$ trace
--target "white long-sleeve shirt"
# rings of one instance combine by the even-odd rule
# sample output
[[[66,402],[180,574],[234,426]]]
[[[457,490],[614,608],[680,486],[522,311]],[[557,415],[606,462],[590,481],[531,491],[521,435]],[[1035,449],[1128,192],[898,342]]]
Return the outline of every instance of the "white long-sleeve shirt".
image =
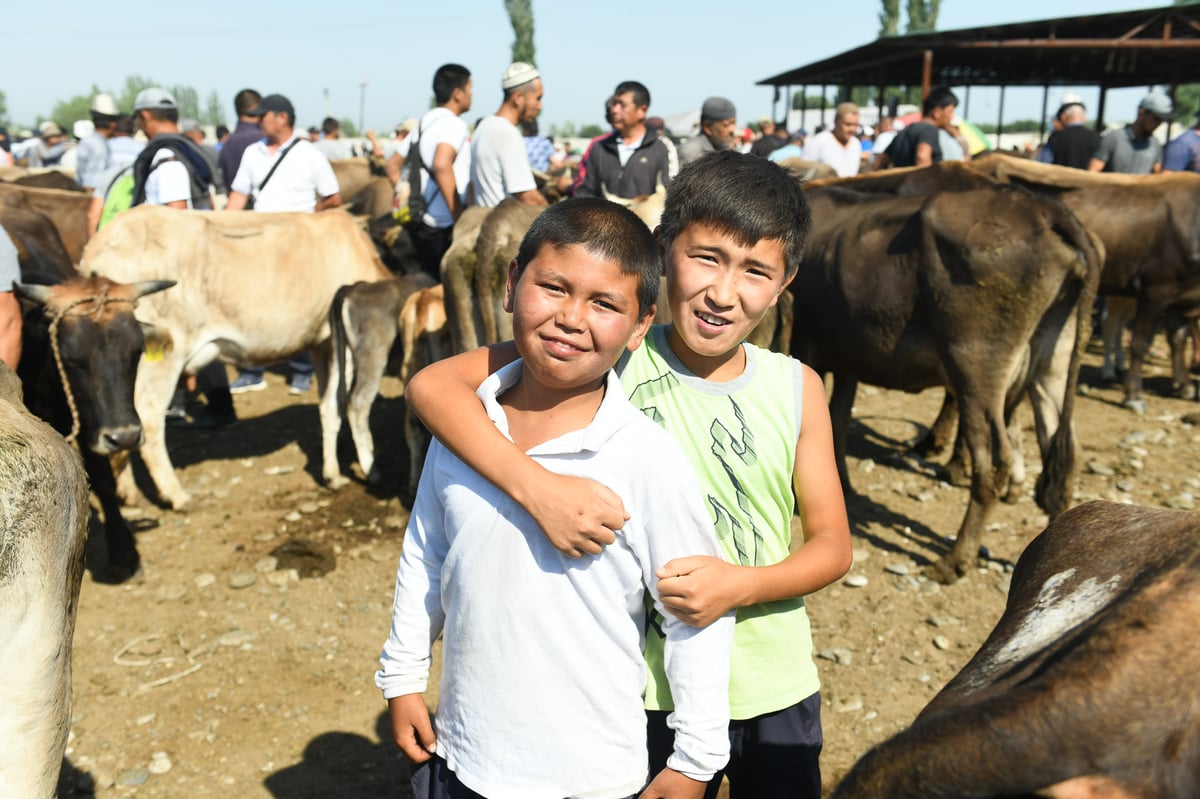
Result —
[[[522,508],[435,441],[429,451],[405,538],[398,573],[392,627],[375,680],[386,698],[425,691],[429,673],[431,645],[444,628],[443,666],[436,726],[438,753],[466,786],[493,799],[604,799],[637,793],[647,780],[643,694],[647,681],[642,649],[646,620],[644,591],[648,586],[660,613],[654,570],[675,556],[720,554],[693,470],[674,440],[629,403],[615,375],[610,372],[605,396],[593,421],[586,428],[538,445],[527,453],[553,472],[597,478],[619,494],[632,518],[600,555],[571,559],[557,552]],[[728,761],[728,686],[732,613],[699,631],[665,614],[667,676],[675,698],[675,750],[667,765],[693,778],[707,780]],[[507,420],[497,398],[521,376],[519,360],[491,376],[478,391],[490,417],[507,436]]]

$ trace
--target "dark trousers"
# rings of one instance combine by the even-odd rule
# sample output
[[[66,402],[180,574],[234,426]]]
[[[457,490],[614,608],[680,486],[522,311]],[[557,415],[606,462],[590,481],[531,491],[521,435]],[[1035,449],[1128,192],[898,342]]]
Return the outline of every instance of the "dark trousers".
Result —
[[[822,799],[819,758],[823,743],[820,719],[820,694],[816,693],[789,708],[747,720],[735,720],[730,723],[731,757],[726,769],[715,776],[706,790],[705,799],[716,799],[724,775],[729,778],[731,799]],[[664,768],[674,746],[674,734],[667,724],[668,712],[647,710],[647,723],[650,775],[655,775]]]
[[[440,265],[443,256],[452,242],[453,226],[442,228],[429,227],[421,221],[417,220],[410,223],[407,228],[415,250],[417,258],[423,272],[431,276],[436,281],[441,282]]]
[[[441,757],[435,756],[431,760],[413,767],[411,781],[413,799],[485,799],[487,798],[463,786]],[[636,799],[632,796],[627,799]]]

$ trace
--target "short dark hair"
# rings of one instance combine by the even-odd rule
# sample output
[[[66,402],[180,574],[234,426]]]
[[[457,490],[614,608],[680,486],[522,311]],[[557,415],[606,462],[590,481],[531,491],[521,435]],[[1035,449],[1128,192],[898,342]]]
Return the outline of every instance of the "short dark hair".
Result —
[[[93,122],[96,128],[106,128],[115,123],[117,119],[117,115],[110,115],[92,111],[91,116]]]
[[[235,96],[234,101],[235,111],[238,117],[245,116],[248,112],[257,108],[260,104],[262,100],[260,93],[252,89],[247,88],[239,91]]]
[[[215,134],[218,141],[230,133],[228,126],[223,124],[216,125]]]
[[[654,236],[642,221],[627,208],[600,198],[576,198],[555,203],[537,217],[523,238],[516,257],[518,278],[543,247],[563,248],[577,244],[592,254],[619,264],[622,274],[636,275],[639,318],[648,314],[657,301],[661,272],[661,262]]]
[[[778,240],[784,245],[785,277],[794,276],[800,265],[812,223],[811,212],[798,179],[778,164],[758,156],[724,150],[709,154],[684,166],[670,183],[660,224],[659,236],[665,248],[669,249],[676,238],[692,225],[703,224],[729,235],[741,245],[753,246],[761,240]]]
[[[321,126],[322,133],[328,135],[339,130],[340,124],[337,119],[330,117],[325,117]]]
[[[636,106],[640,106],[649,107],[651,101],[650,92],[642,83],[635,81],[624,81],[617,86],[613,93],[613,97],[628,93],[632,93],[633,97],[633,101]]]
[[[141,112],[156,120],[169,122],[178,123],[179,119],[179,110],[176,108],[154,108],[150,109],[142,108]]]
[[[135,126],[133,116],[129,114],[121,113],[116,117],[116,131],[122,134],[132,136],[135,131]]]
[[[472,76],[468,69],[458,64],[448,63],[438,68],[434,76],[432,86],[437,104],[442,105],[449,102],[455,89],[464,89]]]
[[[945,86],[939,86],[932,89],[922,102],[923,115],[927,115],[934,110],[948,106],[957,106],[959,102],[957,96],[953,93],[951,89]]]

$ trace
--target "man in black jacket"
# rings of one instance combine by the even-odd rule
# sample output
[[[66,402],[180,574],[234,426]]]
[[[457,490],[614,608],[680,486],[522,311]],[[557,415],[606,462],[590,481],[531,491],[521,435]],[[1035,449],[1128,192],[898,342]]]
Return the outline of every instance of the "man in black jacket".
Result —
[[[630,200],[655,193],[659,186],[667,187],[678,168],[677,160],[661,138],[645,124],[650,98],[649,90],[637,81],[626,81],[617,86],[607,107],[614,131],[593,141],[581,162],[573,189],[575,196],[603,197],[605,192]]]

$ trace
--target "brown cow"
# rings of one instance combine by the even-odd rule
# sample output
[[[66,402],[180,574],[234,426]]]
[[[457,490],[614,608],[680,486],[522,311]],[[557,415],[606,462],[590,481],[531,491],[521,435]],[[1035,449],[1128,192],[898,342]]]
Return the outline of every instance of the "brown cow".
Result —
[[[1053,516],[1067,507],[1074,448],[1070,420],[1080,355],[1088,330],[1086,319],[1100,269],[1100,257],[1080,223],[1061,203],[1012,187],[992,186],[968,192],[914,197],[867,195],[829,187],[808,192],[815,223],[803,262],[791,287],[795,302],[791,352],[818,371],[835,374],[831,411],[839,471],[846,489],[845,440],[858,381],[912,392],[939,385],[953,391],[960,401],[962,434],[974,466],[968,509],[951,550],[932,570],[943,581],[964,573],[975,558],[986,516],[1012,476],[1013,452],[1005,430],[1020,397],[1032,390],[1044,468],[1038,482],[1038,503]]]
[[[1030,543],[1015,566],[1005,612],[979,651],[921,713],[911,727],[868,752],[837,787],[833,799],[925,799],[929,797],[1088,797],[1190,799],[1200,795],[1200,692],[1193,681],[1200,670],[1200,639],[1193,630],[1200,613],[1200,513],[1093,502],[1067,511]]]
[[[73,263],[78,265],[88,239],[87,222],[87,213],[91,200],[90,195],[80,192],[32,188],[0,182],[0,207],[20,208],[41,213],[48,217],[54,225]]]

